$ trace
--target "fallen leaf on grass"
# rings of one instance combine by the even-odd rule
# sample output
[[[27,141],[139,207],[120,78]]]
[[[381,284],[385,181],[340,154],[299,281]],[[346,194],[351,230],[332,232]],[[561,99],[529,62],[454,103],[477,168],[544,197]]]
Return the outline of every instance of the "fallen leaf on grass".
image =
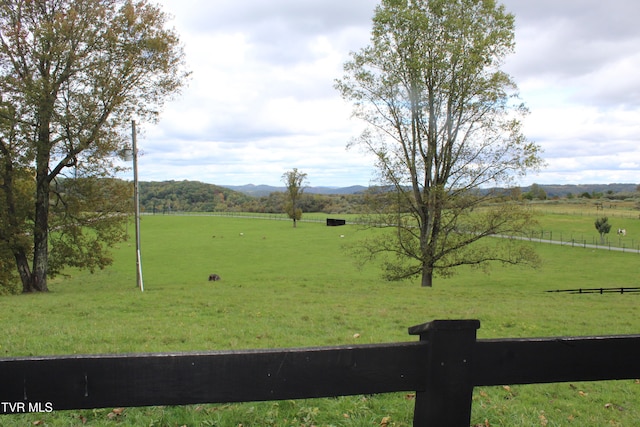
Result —
[[[542,426],[546,426],[548,425],[548,421],[544,415],[542,413],[539,417],[540,421],[540,425]]]
[[[109,419],[113,419],[119,416],[124,412],[125,408],[114,408],[111,412],[107,414],[107,418]]]
[[[579,391],[578,394],[583,397],[587,396],[589,394],[582,391]]]
[[[388,417],[383,417],[380,423],[380,426],[383,427],[388,427],[389,424],[391,420],[391,417],[390,417],[386,416]]]

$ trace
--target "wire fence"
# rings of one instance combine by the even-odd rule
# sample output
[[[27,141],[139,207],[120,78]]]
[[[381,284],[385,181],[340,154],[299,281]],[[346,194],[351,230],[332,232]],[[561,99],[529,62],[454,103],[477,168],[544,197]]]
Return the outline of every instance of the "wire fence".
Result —
[[[640,240],[620,235],[613,237],[606,236],[603,242],[598,235],[586,236],[582,234],[555,232],[548,230],[538,230],[525,237],[521,236],[498,235],[494,237],[523,240],[540,243],[546,243],[567,246],[635,253],[640,253]],[[160,214],[144,213],[145,216],[160,215],[204,217],[202,216],[268,220],[287,221],[292,221],[285,213],[261,213],[239,212],[197,212],[173,211]],[[303,216],[299,222],[318,223],[325,223],[328,217],[341,216],[321,213],[310,213]],[[349,224],[358,224],[357,219],[350,217]]]
[[[611,236],[607,236],[603,239],[596,235],[586,236],[582,232],[581,234],[557,232],[541,230],[531,234],[527,240],[543,243],[548,243],[576,247],[580,247],[596,249],[605,249],[626,252],[640,252],[640,241],[631,237],[627,237],[622,235]]]

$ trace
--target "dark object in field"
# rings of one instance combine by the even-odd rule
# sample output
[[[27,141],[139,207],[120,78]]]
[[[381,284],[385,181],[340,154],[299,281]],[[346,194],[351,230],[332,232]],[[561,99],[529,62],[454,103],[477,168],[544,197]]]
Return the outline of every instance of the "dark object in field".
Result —
[[[211,281],[217,281],[221,280],[221,277],[217,274],[210,274],[208,280]]]
[[[337,219],[327,218],[326,221],[326,225],[329,226],[339,226],[346,225],[346,220],[342,219]]]

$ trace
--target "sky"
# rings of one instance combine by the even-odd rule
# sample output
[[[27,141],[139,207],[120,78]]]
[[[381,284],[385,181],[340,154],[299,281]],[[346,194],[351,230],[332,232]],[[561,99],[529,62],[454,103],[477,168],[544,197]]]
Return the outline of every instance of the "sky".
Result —
[[[282,186],[282,174],[295,168],[306,173],[309,186],[341,187],[374,184],[373,159],[357,148],[345,149],[349,141],[360,134],[364,124],[351,116],[352,107],[334,88],[334,80],[343,76],[342,68],[350,53],[368,45],[375,0],[154,0],[172,17],[168,24],[176,29],[183,43],[191,78],[181,94],[165,105],[158,124],[144,125],[138,139],[140,181],[193,180],[220,185],[264,184]],[[516,16],[516,51],[506,59],[503,69],[513,77],[530,112],[524,122],[524,135],[542,147],[546,167],[538,173],[528,174],[519,184],[547,184],[640,183],[640,25],[640,0],[501,0],[507,10]]]

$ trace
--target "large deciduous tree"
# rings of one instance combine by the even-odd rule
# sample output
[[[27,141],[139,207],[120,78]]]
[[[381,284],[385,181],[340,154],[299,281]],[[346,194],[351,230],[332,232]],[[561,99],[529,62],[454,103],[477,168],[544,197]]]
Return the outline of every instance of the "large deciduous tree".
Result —
[[[158,7],[143,0],[6,0],[0,3],[0,221],[0,254],[10,253],[22,283],[23,292],[48,291],[47,276],[58,272],[65,266],[101,268],[109,264],[108,246],[123,237],[124,212],[130,209],[130,189],[110,178],[116,171],[115,154],[128,145],[127,129],[132,119],[152,122],[165,101],[179,90],[188,76],[184,69],[183,51],[175,31],[166,27],[167,17]]]
[[[344,98],[354,104],[354,116],[367,122],[367,128],[353,143],[375,155],[382,189],[372,198],[383,217],[375,223],[393,226],[393,236],[379,234],[380,238],[368,241],[363,247],[368,257],[387,252],[397,256],[385,256],[387,277],[394,280],[421,275],[422,286],[432,286],[434,273],[451,274],[453,267],[465,264],[482,265],[494,260],[510,263],[535,262],[536,256],[528,247],[503,239],[477,242],[487,236],[520,233],[530,222],[530,215],[515,204],[487,204],[495,194],[480,189],[513,184],[514,178],[540,166],[539,147],[525,138],[521,131],[521,120],[527,109],[517,100],[517,85],[500,67],[504,58],[514,48],[514,17],[493,0],[383,0],[375,11],[370,45],[355,53],[345,65],[345,76],[335,83]]]
[[[298,220],[300,220],[302,216],[302,210],[299,206],[300,198],[304,191],[304,186],[306,182],[307,174],[300,171],[296,168],[286,172],[282,175],[282,179],[286,186],[285,197],[285,202],[284,209],[287,214],[293,221],[293,227],[295,228]]]

